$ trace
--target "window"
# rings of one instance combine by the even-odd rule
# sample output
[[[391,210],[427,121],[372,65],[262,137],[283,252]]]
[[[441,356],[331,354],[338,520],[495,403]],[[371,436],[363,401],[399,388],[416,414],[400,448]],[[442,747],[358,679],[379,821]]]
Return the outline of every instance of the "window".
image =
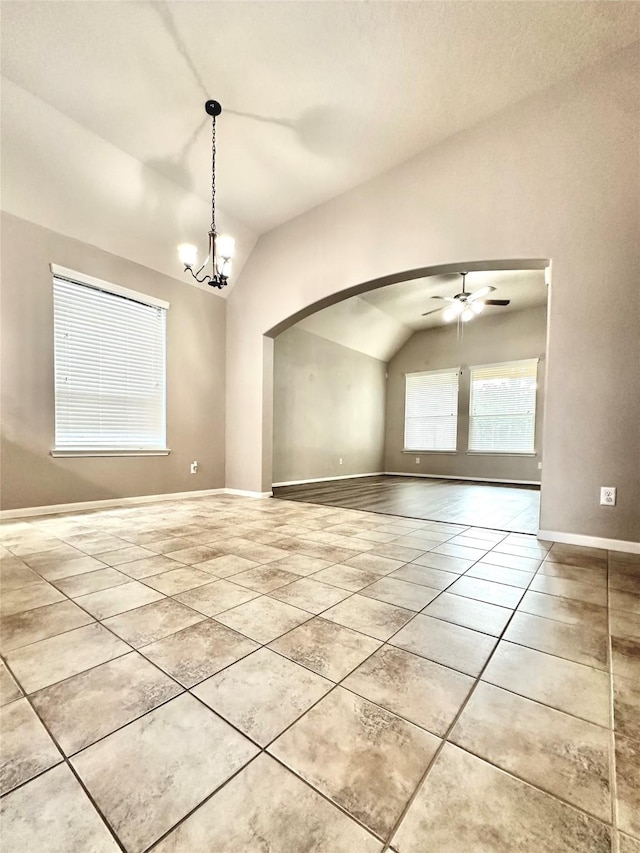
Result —
[[[457,444],[457,416],[459,371],[457,368],[431,372],[406,374],[405,403],[405,424],[404,449],[411,451],[455,451]]]
[[[534,454],[537,372],[537,358],[498,364],[474,367],[470,371],[471,381],[469,447],[470,452],[525,454]]]
[[[113,452],[166,452],[165,361],[166,314],[168,303],[53,266],[55,374],[55,451],[72,453]]]

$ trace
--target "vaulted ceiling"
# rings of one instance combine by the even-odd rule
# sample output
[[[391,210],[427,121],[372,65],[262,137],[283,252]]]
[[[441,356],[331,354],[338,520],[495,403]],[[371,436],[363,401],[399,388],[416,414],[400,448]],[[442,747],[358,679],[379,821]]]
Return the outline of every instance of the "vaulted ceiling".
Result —
[[[638,3],[606,2],[381,2],[279,2],[59,2],[55,0],[3,0],[2,5],[2,74],[21,94],[12,95],[8,124],[19,125],[29,103],[32,116],[8,149],[23,156],[25,140],[41,183],[47,170],[41,164],[65,162],[57,115],[70,120],[85,134],[77,149],[98,139],[112,147],[90,157],[92,167],[77,204],[91,194],[90,182],[104,180],[92,163],[105,162],[111,196],[132,195],[130,158],[162,179],[162,205],[145,182],[138,191],[153,195],[154,216],[165,210],[170,222],[162,236],[146,234],[138,218],[150,205],[131,201],[130,221],[121,222],[135,237],[126,251],[146,263],[156,250],[143,252],[143,240],[167,243],[175,231],[192,232],[209,199],[210,126],[202,105],[209,96],[221,101],[224,111],[218,126],[218,201],[222,218],[243,231],[245,256],[260,234],[545,88],[638,39]],[[188,198],[190,214],[177,228],[167,209]],[[37,200],[12,202],[17,190],[9,183],[9,202],[23,216]],[[164,270],[175,262],[168,255],[157,262]],[[73,169],[84,168],[75,152]]]

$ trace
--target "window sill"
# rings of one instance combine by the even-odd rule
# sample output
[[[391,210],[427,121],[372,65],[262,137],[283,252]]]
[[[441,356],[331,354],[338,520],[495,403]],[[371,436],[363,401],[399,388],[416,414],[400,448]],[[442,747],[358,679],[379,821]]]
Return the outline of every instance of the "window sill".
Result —
[[[524,457],[535,458],[538,454],[535,452],[514,452],[472,451],[468,450],[465,455],[501,457]]]
[[[436,454],[441,455],[455,455],[459,452],[456,450],[427,450],[421,449],[411,450],[403,449],[400,453],[415,455],[415,454],[426,455]]]
[[[154,456],[165,456],[170,454],[170,449],[147,450],[141,449],[98,450],[88,449],[51,449],[51,457],[131,457]]]

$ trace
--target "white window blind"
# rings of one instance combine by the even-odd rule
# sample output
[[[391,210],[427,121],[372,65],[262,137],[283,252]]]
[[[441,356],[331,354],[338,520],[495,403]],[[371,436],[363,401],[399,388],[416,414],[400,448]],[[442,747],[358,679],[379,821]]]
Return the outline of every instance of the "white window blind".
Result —
[[[470,409],[469,450],[473,452],[518,453],[534,453],[537,374],[537,358],[498,364],[472,367],[470,371],[471,384]]]
[[[457,443],[457,418],[459,371],[458,368],[432,372],[406,374],[404,449],[414,451],[455,451]]]
[[[80,283],[54,276],[55,406],[55,450],[164,450],[166,446],[165,385],[166,309]]]

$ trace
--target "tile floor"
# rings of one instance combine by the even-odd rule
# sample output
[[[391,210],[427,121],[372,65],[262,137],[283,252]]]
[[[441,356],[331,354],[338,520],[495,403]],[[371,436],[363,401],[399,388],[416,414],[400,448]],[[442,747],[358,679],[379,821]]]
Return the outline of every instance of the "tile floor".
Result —
[[[2,853],[102,853],[108,851],[175,853],[498,853],[640,853],[640,556],[539,542],[531,536],[293,502],[213,497],[6,522],[0,530],[2,750],[0,778]]]

